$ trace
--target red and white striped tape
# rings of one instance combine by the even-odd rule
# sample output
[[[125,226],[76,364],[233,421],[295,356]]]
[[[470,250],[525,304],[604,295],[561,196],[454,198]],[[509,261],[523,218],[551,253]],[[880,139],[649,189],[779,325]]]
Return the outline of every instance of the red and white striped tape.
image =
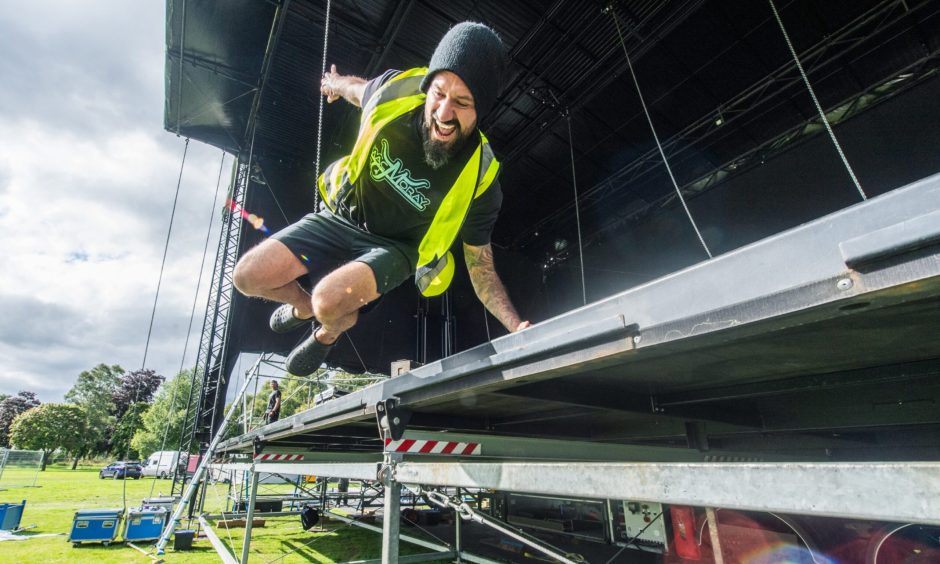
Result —
[[[259,454],[254,456],[255,461],[298,461],[304,459],[304,454],[271,454]]]
[[[387,438],[385,440],[385,449],[387,452],[423,454],[471,455],[481,455],[481,445],[478,443],[473,443],[446,441],[426,440],[414,440],[410,439],[394,440]]]

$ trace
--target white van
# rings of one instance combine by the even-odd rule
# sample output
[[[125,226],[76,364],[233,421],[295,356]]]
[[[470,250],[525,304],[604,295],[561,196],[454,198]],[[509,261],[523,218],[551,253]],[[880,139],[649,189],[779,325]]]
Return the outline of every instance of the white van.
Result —
[[[177,451],[159,451],[150,455],[142,467],[142,475],[147,476],[158,477],[162,479],[172,478],[176,467],[180,460],[181,453]]]

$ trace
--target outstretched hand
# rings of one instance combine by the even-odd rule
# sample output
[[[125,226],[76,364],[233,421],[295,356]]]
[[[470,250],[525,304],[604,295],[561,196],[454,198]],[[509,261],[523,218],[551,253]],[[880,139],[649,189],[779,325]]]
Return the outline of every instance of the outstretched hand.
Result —
[[[340,98],[338,79],[340,78],[335,64],[331,64],[330,70],[322,75],[320,90],[321,94],[327,97],[327,102],[332,103]]]

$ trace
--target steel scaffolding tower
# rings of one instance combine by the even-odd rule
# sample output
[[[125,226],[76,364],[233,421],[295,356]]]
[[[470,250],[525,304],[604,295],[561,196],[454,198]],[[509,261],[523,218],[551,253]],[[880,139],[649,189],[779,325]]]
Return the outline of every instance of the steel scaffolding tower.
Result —
[[[180,438],[179,451],[191,453],[196,446],[201,456],[219,423],[223,411],[227,386],[226,346],[230,326],[228,322],[233,294],[233,272],[237,258],[242,226],[241,217],[232,209],[240,209],[244,205],[249,179],[249,165],[238,159],[234,165],[233,176],[224,213],[222,229],[203,326],[202,335],[188,400],[184,426]],[[176,468],[170,495],[181,495],[184,490],[186,473]]]
[[[243,222],[237,210],[243,210],[253,164],[255,135],[259,108],[279,36],[288,12],[279,5],[274,12],[258,83],[253,90],[254,94],[245,132],[247,158],[240,154],[233,170],[233,179],[228,197],[209,299],[207,305],[202,337],[187,408],[186,421],[180,440],[180,451],[191,452],[198,443],[200,457],[204,454],[222,418],[227,388],[226,348],[230,327],[228,322],[233,295],[233,273],[237,258]],[[178,469],[174,473],[171,495],[181,495],[185,488],[185,472],[181,474]],[[189,517],[202,508],[205,489],[203,484],[197,502],[190,504]]]

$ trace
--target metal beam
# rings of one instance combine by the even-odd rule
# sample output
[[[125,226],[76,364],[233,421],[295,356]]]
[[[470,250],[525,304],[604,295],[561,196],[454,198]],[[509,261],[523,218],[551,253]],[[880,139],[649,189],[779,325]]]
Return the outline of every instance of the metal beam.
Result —
[[[662,404],[651,395],[637,394],[624,397],[620,390],[612,389],[607,393],[596,386],[588,387],[577,383],[547,382],[540,385],[532,385],[499,391],[500,395],[537,399],[568,404],[572,406],[592,408],[599,410],[650,415],[655,412],[658,416],[673,418],[681,421],[694,420],[717,422],[746,427],[760,428],[762,424],[758,413],[742,411],[738,409],[712,410],[689,407],[671,410],[667,413],[660,410],[654,412],[654,408],[661,408]],[[511,417],[494,421],[493,426],[502,426],[515,423]]]
[[[260,480],[260,475],[256,472],[251,472],[251,489],[246,518],[246,525],[240,564],[246,564],[248,560],[253,522],[258,487]]]
[[[204,532],[220,558],[224,564],[238,564],[238,560],[234,556],[224,542],[220,539],[206,519],[201,515],[198,520]]]
[[[853,49],[871,40],[873,34],[863,26],[881,19],[879,30],[912,16],[896,10],[899,0],[889,0],[880,3],[854,19],[838,30],[826,35],[817,43],[804,50],[800,55],[801,60],[810,62],[812,72],[842,58]],[[729,99],[717,104],[724,114],[724,128],[746,115],[760,104],[801,84],[800,77],[793,72],[792,60],[788,60],[761,79]],[[605,179],[581,193],[582,215],[592,202],[610,207],[611,200],[597,196],[608,193],[612,190],[623,191],[623,187],[632,183],[637,177],[661,166],[661,159],[652,157],[657,151],[652,149],[621,168]],[[715,113],[710,111],[665,141],[663,146],[671,162],[685,152],[695,149],[699,143],[719,130],[714,125]],[[532,242],[535,233],[545,230],[545,226],[572,216],[573,202],[557,206],[552,213],[534,223],[515,237],[513,247],[522,247]],[[650,107],[656,106],[657,102],[670,96],[673,92],[669,90],[650,103]],[[683,192],[689,192],[700,178],[682,186]],[[592,233],[586,237],[586,246],[590,246],[596,234]],[[523,142],[513,138],[513,147],[526,146]],[[599,93],[606,82],[591,86]],[[829,53],[836,44],[842,48],[836,52]],[[610,139],[602,139],[598,143],[607,143]],[[917,9],[927,4],[922,2]],[[773,86],[775,91],[767,92]],[[606,225],[599,230],[610,228]]]
[[[401,30],[402,25],[410,12],[414,4],[414,0],[408,0],[403,2],[397,2],[394,9],[394,12],[387,24],[382,38],[379,40],[377,48],[366,67],[365,77],[373,77],[381,70],[386,57],[394,44]]]
[[[386,481],[385,486],[385,493],[382,538],[382,562],[396,564],[399,556],[400,514],[400,501],[402,486],[398,481]]]
[[[418,538],[407,535],[400,534],[399,539],[403,541],[439,552],[439,557],[446,559],[451,552],[451,547],[437,544]],[[373,532],[382,533],[382,528],[365,522],[350,518],[334,510],[330,509],[325,512],[331,519],[335,519],[356,527],[362,528]]]
[[[571,463],[475,463],[439,464],[403,462],[395,466],[395,480],[408,484],[485,488],[503,491],[601,499],[625,499],[655,501],[661,503],[824,516],[940,525],[940,462],[870,463],[681,463],[649,464],[582,463],[577,466],[575,481]]]
[[[668,462],[706,462],[712,460],[767,461],[767,458],[750,453],[713,450],[705,453],[691,449],[653,446],[641,446],[565,440],[541,439],[446,432],[431,432],[407,430],[402,439],[448,441],[464,443],[479,443],[481,447],[481,457],[520,460],[593,461]],[[434,455],[422,454],[404,454],[408,459],[418,461],[434,459]],[[456,457],[437,457],[443,462],[442,458],[452,460]]]
[[[272,473],[286,473],[356,479],[361,480],[376,480],[380,463],[269,463],[260,463],[255,465],[256,471]]]
[[[711,389],[660,395],[657,399],[657,405],[663,408],[715,402],[757,398],[787,394],[793,394],[851,387],[866,386],[874,384],[894,384],[934,378],[940,375],[940,364],[935,360],[928,360],[887,367],[879,367],[823,374],[815,374],[774,381],[715,388]]]

